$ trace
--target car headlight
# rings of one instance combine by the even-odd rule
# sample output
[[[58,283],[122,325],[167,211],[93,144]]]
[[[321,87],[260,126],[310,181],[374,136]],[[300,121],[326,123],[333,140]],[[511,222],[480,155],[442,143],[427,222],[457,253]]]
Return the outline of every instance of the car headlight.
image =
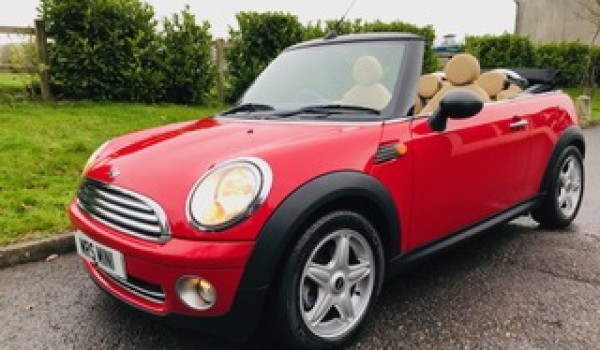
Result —
[[[97,159],[98,157],[110,142],[112,140],[109,140],[105,142],[94,151],[88,159],[82,171],[82,175],[83,175],[87,172]]]
[[[198,228],[204,231],[219,231],[234,225],[252,214],[265,199],[271,186],[272,180],[272,173],[267,163],[257,158],[240,158],[219,165],[212,169],[198,181],[190,194],[187,206],[188,214],[193,224]]]

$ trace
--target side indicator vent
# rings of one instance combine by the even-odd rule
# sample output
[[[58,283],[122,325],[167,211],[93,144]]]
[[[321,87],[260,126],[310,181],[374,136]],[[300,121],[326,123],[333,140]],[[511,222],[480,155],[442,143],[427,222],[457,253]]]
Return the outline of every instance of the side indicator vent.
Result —
[[[380,145],[375,156],[375,163],[377,164],[387,162],[398,158],[405,155],[407,152],[407,148],[405,144],[401,143],[393,143],[395,144]]]

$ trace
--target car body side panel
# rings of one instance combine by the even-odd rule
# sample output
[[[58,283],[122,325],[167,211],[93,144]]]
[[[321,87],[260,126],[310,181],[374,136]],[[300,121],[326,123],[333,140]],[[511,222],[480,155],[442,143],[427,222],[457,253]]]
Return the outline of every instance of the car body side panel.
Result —
[[[414,152],[408,146],[406,154],[392,160],[378,164],[374,164],[370,171],[371,175],[380,181],[386,187],[396,204],[397,216],[407,220],[401,220],[401,227],[400,231],[403,237],[400,241],[401,245],[400,249],[403,253],[409,249],[409,240],[407,236],[411,231],[411,222],[410,218],[412,212],[413,190],[412,184],[413,180],[413,165]],[[410,120],[386,123],[383,130],[380,145],[383,146],[404,144],[405,146],[410,144]]]
[[[576,114],[570,97],[564,94],[557,92],[553,92],[542,95],[536,95],[526,98],[516,100],[521,106],[524,112],[523,116],[529,120],[531,131],[531,154],[529,168],[523,186],[527,194],[534,195],[540,191],[540,185],[551,156],[561,135],[570,127],[578,124]]]
[[[449,119],[446,132],[438,133],[431,130],[426,118],[415,119],[412,124],[413,139],[409,145],[414,154],[414,169],[413,186],[414,196],[411,228],[410,249],[422,246],[513,206],[528,198],[523,188],[530,149],[529,130],[527,126],[514,130],[511,125],[521,113],[520,105],[512,103],[488,103],[479,114],[470,118],[461,120]]]

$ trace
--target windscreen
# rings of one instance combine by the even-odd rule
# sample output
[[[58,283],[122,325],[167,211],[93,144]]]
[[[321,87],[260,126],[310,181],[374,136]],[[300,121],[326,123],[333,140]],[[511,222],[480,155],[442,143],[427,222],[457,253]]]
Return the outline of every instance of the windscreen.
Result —
[[[336,104],[369,108],[381,111],[390,103],[397,81],[405,50],[405,43],[394,41],[367,41],[305,47],[284,52],[270,64],[243,96],[240,104],[258,104],[270,106],[277,110],[291,110],[309,106]]]

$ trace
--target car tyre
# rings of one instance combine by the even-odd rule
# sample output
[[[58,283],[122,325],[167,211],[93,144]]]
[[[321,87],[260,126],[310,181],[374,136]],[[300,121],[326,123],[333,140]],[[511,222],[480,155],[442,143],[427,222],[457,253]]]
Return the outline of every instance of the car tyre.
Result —
[[[274,324],[280,341],[288,347],[303,349],[328,349],[341,347],[352,339],[364,325],[381,290],[384,274],[384,255],[381,241],[373,225],[361,215],[348,211],[336,211],[321,218],[306,229],[290,253],[283,270],[277,289]]]
[[[574,146],[567,146],[561,153],[552,169],[551,180],[547,193],[541,206],[532,212],[533,219],[539,223],[541,227],[545,228],[558,229],[568,227],[576,216],[579,210],[582,200],[584,189],[584,168],[582,155],[578,148]]]

